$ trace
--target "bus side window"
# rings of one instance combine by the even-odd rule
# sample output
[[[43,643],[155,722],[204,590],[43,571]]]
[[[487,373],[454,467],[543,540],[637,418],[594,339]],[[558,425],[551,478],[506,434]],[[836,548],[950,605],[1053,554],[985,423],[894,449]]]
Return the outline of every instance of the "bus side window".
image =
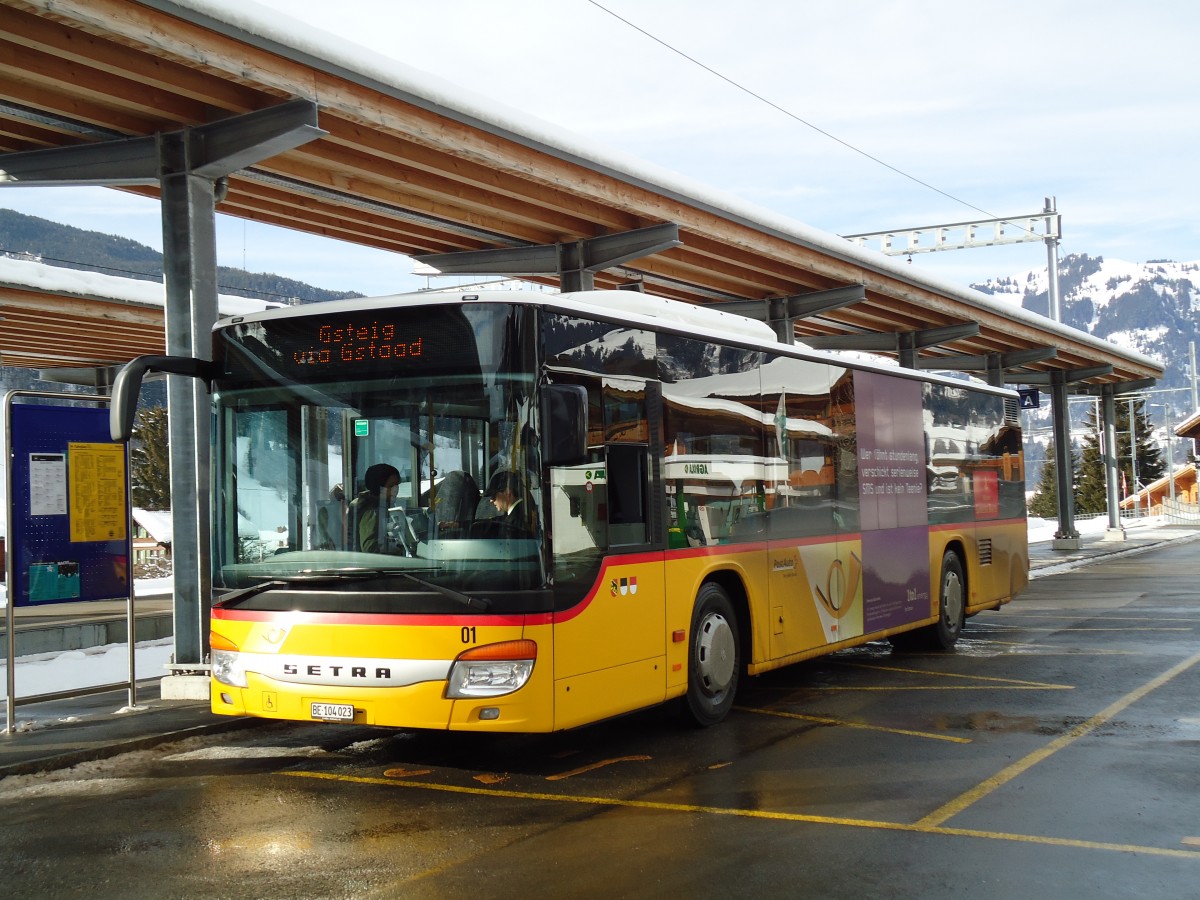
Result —
[[[647,479],[648,448],[644,445],[620,444],[607,447],[607,465],[609,532],[610,543],[614,545],[644,544],[648,542]]]

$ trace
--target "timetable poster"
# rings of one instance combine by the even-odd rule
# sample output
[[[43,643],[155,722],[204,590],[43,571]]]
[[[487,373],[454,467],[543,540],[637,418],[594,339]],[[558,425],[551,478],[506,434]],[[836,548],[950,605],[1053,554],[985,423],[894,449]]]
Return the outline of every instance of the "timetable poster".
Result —
[[[130,544],[126,445],[110,441],[107,408],[11,403],[11,428],[7,438],[11,468],[10,497],[13,531],[8,540],[14,582],[8,591],[14,607],[70,602],[127,598],[130,590]]]

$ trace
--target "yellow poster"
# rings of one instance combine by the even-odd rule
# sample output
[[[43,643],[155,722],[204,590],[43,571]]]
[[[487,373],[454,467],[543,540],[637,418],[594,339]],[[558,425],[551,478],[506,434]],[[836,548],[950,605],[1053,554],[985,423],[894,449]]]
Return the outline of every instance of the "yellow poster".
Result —
[[[68,469],[70,514],[70,541],[78,542],[126,540],[128,517],[125,454],[124,444],[70,442],[68,446]]]

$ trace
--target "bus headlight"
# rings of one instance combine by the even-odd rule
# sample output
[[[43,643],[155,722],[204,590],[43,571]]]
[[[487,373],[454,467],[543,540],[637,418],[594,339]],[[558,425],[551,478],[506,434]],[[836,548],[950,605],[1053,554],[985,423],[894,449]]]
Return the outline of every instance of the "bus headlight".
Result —
[[[456,658],[450,669],[446,693],[447,698],[458,699],[500,696],[514,692],[524,686],[530,678],[537,656],[537,646],[535,641],[524,639],[481,646],[465,651]]]
[[[210,637],[212,676],[221,683],[240,688],[248,687],[247,672],[242,659],[242,655],[235,644],[219,634],[211,633]]]

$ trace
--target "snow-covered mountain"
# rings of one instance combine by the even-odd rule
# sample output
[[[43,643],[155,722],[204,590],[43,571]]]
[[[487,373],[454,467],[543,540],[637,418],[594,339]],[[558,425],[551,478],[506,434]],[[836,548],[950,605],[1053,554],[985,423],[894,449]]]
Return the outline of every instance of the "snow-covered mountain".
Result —
[[[1200,341],[1200,262],[1155,261],[1136,263],[1075,254],[1061,258],[1059,268],[1060,311],[1063,323],[1162,361],[1167,371],[1157,388],[1190,388],[1188,369],[1189,341]],[[1001,301],[1009,301],[1041,315],[1048,315],[1048,273],[1044,267],[970,286]],[[1172,392],[1173,404],[1182,409],[1191,407],[1190,393],[1181,390]]]

